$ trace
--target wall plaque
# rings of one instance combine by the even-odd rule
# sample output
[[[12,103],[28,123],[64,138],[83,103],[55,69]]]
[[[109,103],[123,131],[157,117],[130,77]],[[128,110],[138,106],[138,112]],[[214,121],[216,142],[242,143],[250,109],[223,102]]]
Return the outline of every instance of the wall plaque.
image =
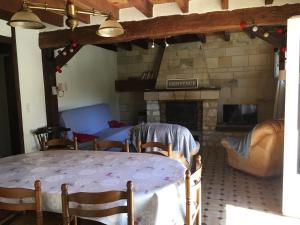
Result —
[[[198,88],[198,79],[194,78],[190,78],[192,79],[168,79],[166,84],[166,88],[169,89],[190,89],[194,88],[194,89]]]

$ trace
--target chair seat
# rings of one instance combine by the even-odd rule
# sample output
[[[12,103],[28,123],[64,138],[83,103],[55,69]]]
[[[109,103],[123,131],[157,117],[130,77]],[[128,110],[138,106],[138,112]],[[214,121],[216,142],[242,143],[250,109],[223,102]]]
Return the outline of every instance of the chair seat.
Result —
[[[29,211],[22,213],[22,212],[18,214],[7,222],[8,223],[3,223],[6,225],[36,225],[36,213],[33,211]],[[48,212],[43,212],[43,225],[62,225],[62,218],[61,214],[52,213]]]

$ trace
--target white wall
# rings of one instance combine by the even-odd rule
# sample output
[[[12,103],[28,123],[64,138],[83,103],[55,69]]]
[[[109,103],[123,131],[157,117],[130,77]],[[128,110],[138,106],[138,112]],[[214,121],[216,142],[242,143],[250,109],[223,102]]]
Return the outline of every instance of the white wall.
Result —
[[[25,152],[31,152],[37,150],[38,146],[34,137],[32,133],[32,130],[46,125],[46,120],[45,99],[44,90],[43,75],[42,62],[41,51],[38,45],[38,31],[32,30],[16,29],[16,38],[17,46],[18,64],[19,72],[20,90],[22,111],[23,125],[24,138]]]
[[[102,48],[88,45],[83,47],[68,63],[67,65],[62,68],[63,72],[61,74],[57,73],[57,83],[62,82],[63,86],[67,85],[67,90],[65,91],[64,96],[58,98],[59,108],[60,111],[67,109],[74,108],[102,103],[109,103],[112,111],[116,119],[119,119],[118,96],[115,91],[114,81],[117,79],[117,55],[115,52],[103,49]]]
[[[2,36],[11,37],[11,27],[7,25],[7,21],[5,21],[0,19],[0,35]]]

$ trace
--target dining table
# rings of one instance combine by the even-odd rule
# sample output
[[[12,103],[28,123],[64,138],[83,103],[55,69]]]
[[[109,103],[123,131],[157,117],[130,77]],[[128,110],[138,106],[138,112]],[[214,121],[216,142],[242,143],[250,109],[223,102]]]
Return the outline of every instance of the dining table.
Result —
[[[69,193],[80,192],[103,192],[113,190],[126,190],[126,185],[127,181],[132,180],[134,187],[134,213],[135,225],[180,225],[184,224],[185,209],[185,194],[184,179],[185,167],[177,161],[170,158],[154,154],[98,151],[76,150],[48,150],[6,157],[0,159],[0,187],[15,188],[13,187],[28,188],[33,188],[34,180],[40,180],[42,185],[42,194],[43,210],[58,213],[62,213],[61,194],[61,184],[66,183],[68,184]],[[101,218],[88,218],[110,225],[123,225],[127,224],[127,214],[120,214]],[[98,206],[102,208],[106,206]]]

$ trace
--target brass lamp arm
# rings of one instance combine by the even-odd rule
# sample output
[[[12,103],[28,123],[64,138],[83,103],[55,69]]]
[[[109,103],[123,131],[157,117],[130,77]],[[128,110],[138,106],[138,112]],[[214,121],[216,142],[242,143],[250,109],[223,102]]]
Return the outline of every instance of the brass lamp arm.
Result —
[[[63,12],[68,13],[66,9],[66,8],[48,7],[48,5],[45,1],[45,3],[35,3],[28,1],[23,1],[23,5],[26,5],[28,8],[33,9],[37,9],[49,11]],[[96,16],[102,16],[107,17],[108,15],[108,13],[97,11],[93,9],[92,11],[88,11],[78,10],[76,8],[76,14],[82,14]]]

